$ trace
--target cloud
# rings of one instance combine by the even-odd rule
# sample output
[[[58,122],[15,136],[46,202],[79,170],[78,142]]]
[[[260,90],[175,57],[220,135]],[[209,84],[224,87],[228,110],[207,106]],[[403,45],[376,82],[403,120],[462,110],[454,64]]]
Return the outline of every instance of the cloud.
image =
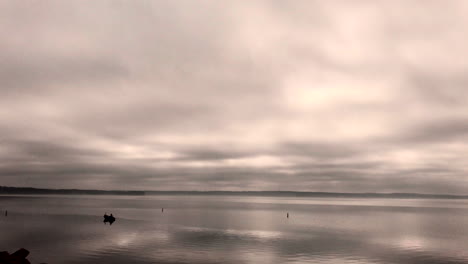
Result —
[[[466,142],[467,98],[464,57],[468,39],[461,34],[468,22],[464,14],[468,7],[463,1],[438,2],[374,1],[274,1],[224,2],[206,0],[194,2],[162,1],[147,3],[105,1],[91,4],[48,1],[27,4],[8,1],[0,3],[0,58],[0,178],[3,185],[68,188],[195,190],[278,190],[369,192],[390,191],[465,193],[467,164]]]

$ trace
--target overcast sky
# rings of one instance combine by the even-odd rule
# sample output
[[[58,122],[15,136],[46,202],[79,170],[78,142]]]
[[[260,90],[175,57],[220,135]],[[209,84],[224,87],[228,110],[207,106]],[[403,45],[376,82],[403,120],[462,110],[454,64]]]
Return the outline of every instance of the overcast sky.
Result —
[[[158,1],[12,1],[0,1],[0,185],[63,188],[174,190],[280,190],[358,192],[410,192],[468,194],[468,188],[468,1],[409,0],[233,1],[176,0]]]

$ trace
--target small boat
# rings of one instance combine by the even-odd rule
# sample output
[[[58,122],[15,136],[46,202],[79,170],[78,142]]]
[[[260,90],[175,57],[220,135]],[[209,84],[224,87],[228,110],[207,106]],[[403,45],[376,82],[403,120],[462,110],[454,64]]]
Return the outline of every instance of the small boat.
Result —
[[[110,215],[105,214],[104,216],[104,220],[102,221],[106,224],[107,223],[109,223],[111,226],[113,222],[115,222],[116,219],[112,214]]]

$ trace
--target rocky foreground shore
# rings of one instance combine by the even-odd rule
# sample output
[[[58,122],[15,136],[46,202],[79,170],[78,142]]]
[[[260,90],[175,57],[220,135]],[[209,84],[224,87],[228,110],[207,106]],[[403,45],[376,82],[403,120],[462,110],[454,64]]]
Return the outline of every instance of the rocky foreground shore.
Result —
[[[15,252],[11,254],[10,254],[6,251],[4,251],[0,252],[0,264],[31,264],[29,260],[27,260],[27,256],[29,255],[29,251],[23,248],[21,248]],[[40,263],[43,264],[47,264],[45,263]]]

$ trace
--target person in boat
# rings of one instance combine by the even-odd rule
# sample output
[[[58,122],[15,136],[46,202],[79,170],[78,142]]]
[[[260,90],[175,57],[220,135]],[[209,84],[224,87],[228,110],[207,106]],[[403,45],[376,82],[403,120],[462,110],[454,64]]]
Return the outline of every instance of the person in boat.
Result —
[[[109,220],[108,220],[110,224],[111,226],[112,224],[115,220],[116,220],[114,216],[112,214],[109,216]]]

